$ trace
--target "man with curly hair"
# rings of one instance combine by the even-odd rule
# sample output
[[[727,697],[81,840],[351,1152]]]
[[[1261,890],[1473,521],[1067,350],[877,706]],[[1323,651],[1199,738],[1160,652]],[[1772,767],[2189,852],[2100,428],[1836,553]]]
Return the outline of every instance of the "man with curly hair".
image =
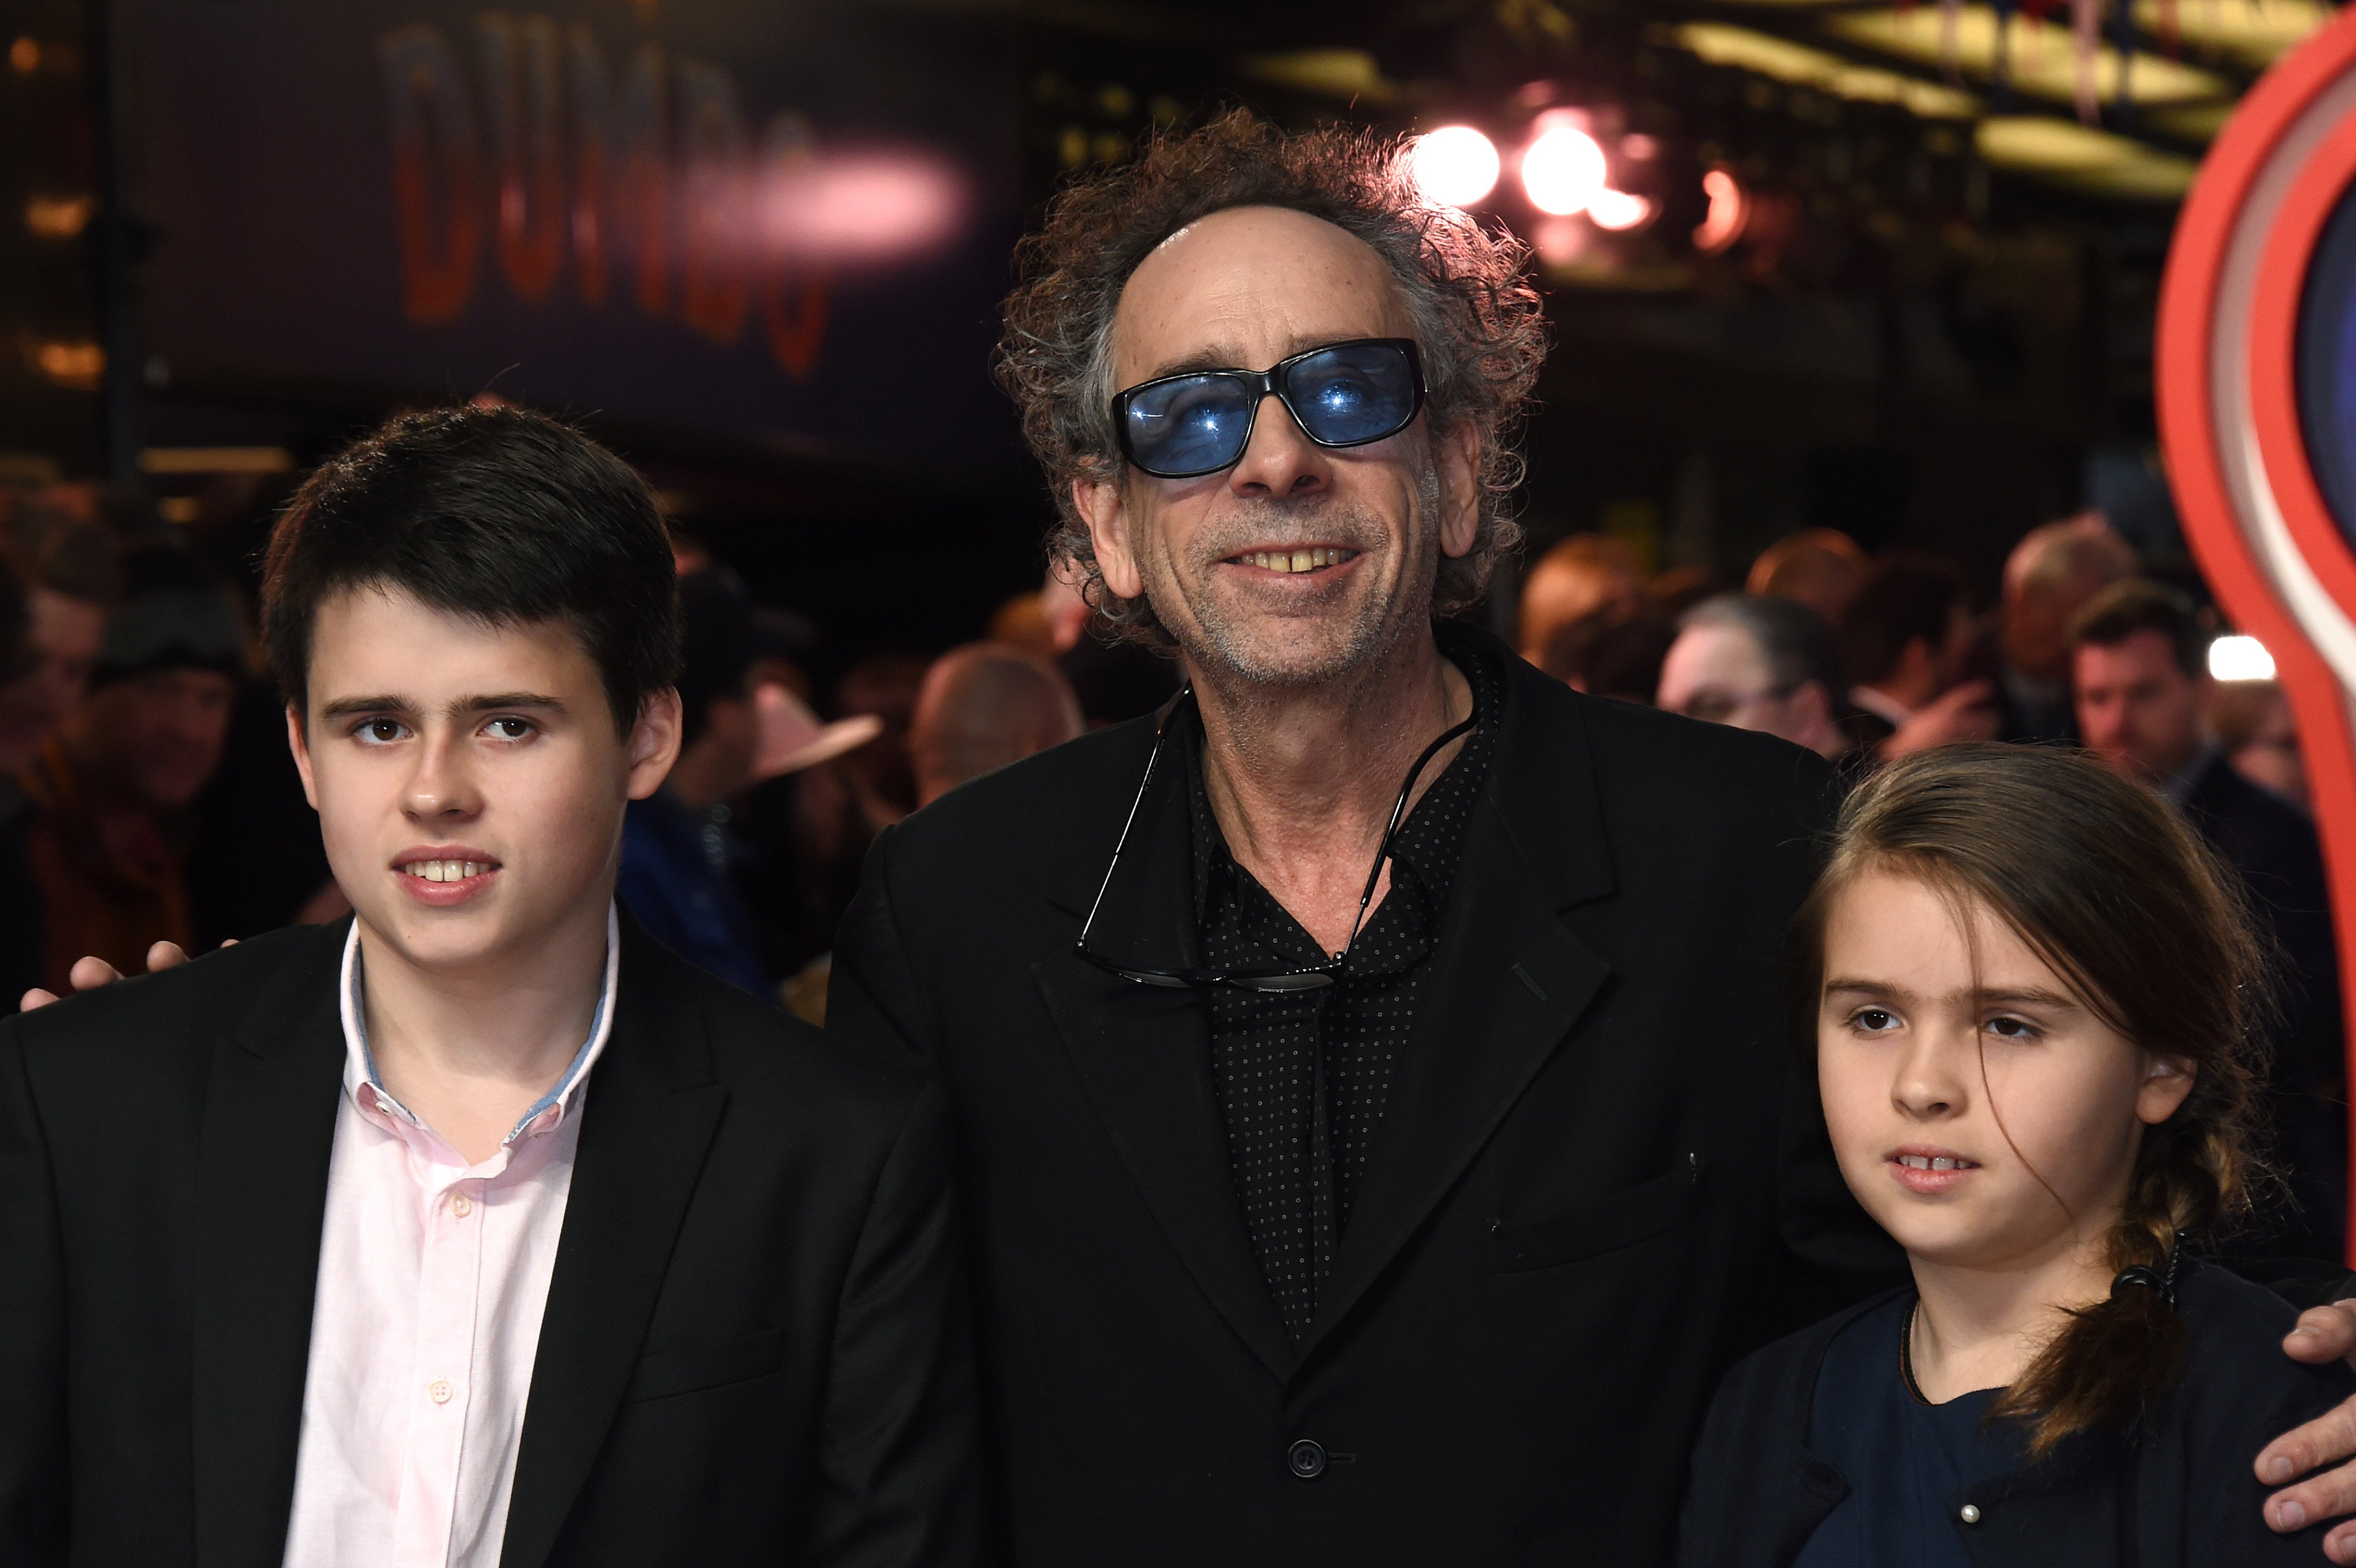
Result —
[[[1000,359],[1060,509],[1053,546],[1118,633],[1173,650],[1188,687],[1165,713],[1062,746],[955,790],[881,839],[835,951],[830,1026],[929,1057],[952,1086],[1007,1547],[1022,1564],[1658,1563],[1665,1556],[1690,1438],[1715,1378],[1739,1351],[1803,1321],[1811,1303],[1779,1220],[1826,1271],[1873,1265],[1827,1157],[1794,1163],[1812,1195],[1778,1174],[1821,1133],[1782,1047],[1777,934],[1804,892],[1826,770],[1796,747],[1568,692],[1453,613],[1474,603],[1517,533],[1505,509],[1518,468],[1509,442],[1545,350],[1520,246],[1417,200],[1396,145],[1335,131],[1292,136],[1236,113],[1069,188],[1023,252]]]

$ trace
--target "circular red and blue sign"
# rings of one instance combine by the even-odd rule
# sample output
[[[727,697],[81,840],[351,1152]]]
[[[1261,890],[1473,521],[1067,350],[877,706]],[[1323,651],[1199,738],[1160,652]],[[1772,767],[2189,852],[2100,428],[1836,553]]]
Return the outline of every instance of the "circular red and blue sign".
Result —
[[[2344,995],[2356,995],[2356,757],[2351,699],[2356,696],[2356,10],[2338,16],[2261,78],[2221,134],[2190,192],[2172,245],[2159,306],[2157,387],[2163,448],[2189,542],[2225,611],[2268,646],[2297,714],[2331,882]]]

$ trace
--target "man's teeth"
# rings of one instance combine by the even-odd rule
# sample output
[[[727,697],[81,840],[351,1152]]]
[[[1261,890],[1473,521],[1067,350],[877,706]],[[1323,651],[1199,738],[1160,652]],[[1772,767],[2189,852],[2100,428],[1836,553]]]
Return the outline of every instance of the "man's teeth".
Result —
[[[1900,1155],[1898,1158],[1899,1163],[1911,1168],[1936,1171],[1977,1168],[1974,1162],[1955,1158],[1925,1156],[1912,1155]]]
[[[1342,564],[1355,555],[1355,552],[1336,548],[1316,548],[1290,551],[1258,552],[1248,553],[1236,558],[1240,563],[1280,573],[1303,573]]]
[[[403,873],[434,882],[455,882],[493,869],[492,864],[444,859],[409,863],[402,867]]]

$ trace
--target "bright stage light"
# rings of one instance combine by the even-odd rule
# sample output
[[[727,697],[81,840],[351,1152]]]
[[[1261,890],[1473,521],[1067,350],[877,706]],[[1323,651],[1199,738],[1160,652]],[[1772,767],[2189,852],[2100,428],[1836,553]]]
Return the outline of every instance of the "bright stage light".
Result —
[[[1409,156],[1411,175],[1423,199],[1436,205],[1462,208],[1479,202],[1494,189],[1501,172],[1501,156],[1490,138],[1475,128],[1459,125],[1439,128],[1416,138]]]
[[[2212,678],[2221,681],[2265,681],[2276,679],[2276,668],[2270,653],[2255,638],[2243,635],[2230,635],[2215,638],[2210,645],[2208,659],[2209,671]]]
[[[1606,187],[1596,193],[1588,207],[1588,217],[1597,227],[1612,231],[1627,231],[1642,226],[1655,215],[1655,206],[1649,199]]]
[[[1731,247],[1744,231],[1750,213],[1750,201],[1746,192],[1731,172],[1722,167],[1715,167],[1703,174],[1702,186],[1709,204],[1704,220],[1695,228],[1692,238],[1697,249],[1706,254],[1716,254]]]
[[[1560,124],[1539,134],[1522,154],[1520,177],[1531,204],[1549,215],[1567,216],[1586,210],[1606,186],[1607,169],[1604,153],[1593,136],[1573,125]]]

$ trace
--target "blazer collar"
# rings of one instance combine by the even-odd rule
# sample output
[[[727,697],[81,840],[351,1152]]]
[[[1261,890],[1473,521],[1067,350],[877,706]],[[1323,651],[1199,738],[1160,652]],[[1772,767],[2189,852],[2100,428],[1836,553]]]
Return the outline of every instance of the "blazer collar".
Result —
[[[605,1439],[641,1349],[680,1230],[726,1101],[700,1008],[691,999],[694,975],[626,914],[621,918],[620,965],[610,1039],[590,1080],[566,1210],[538,1345],[501,1558],[506,1568],[540,1568],[552,1551]]]
[[[336,984],[348,919],[291,939],[286,958],[249,1006],[216,1040],[199,1127],[194,1211],[191,1380],[196,1559],[199,1564],[242,1563],[282,1555],[291,1508],[326,1194],[344,1059]]]
[[[295,937],[287,960],[217,1044],[198,1137],[192,1337],[192,1387],[197,1563],[206,1565],[274,1560],[283,1552],[292,1498],[328,1174],[346,1059],[337,984],[348,919]],[[502,1559],[511,1568],[536,1568],[545,1561],[603,1443],[638,1353],[684,1213],[725,1101],[700,1013],[686,996],[693,978],[624,913],[612,1031],[594,1074],[534,1368]]]

